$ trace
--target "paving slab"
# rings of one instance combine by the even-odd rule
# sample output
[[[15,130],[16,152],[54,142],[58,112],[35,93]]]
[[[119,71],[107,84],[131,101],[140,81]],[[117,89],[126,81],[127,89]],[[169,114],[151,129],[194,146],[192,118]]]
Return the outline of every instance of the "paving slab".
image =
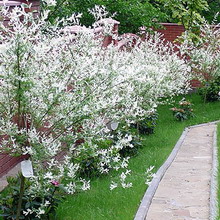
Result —
[[[145,219],[149,220],[208,220],[210,212],[210,184],[212,176],[213,143],[213,137],[216,127],[215,123],[207,125],[190,128],[174,160],[168,169],[160,182],[152,201]]]

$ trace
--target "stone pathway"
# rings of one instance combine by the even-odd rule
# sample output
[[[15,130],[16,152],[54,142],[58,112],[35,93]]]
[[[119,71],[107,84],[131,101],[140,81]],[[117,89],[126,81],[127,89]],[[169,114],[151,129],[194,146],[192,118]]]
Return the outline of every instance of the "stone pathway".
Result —
[[[180,148],[176,157],[168,169],[160,182],[148,211],[146,219],[147,220],[208,220],[210,213],[210,183],[212,175],[212,165],[213,143],[213,137],[216,126],[214,123],[213,125],[208,125],[196,127],[192,127],[187,134],[185,139]]]

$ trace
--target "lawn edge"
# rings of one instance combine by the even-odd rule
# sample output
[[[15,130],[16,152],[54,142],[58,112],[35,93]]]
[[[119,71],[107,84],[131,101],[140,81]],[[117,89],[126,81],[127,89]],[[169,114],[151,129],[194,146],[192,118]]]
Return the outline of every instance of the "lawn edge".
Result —
[[[218,179],[217,181],[218,175],[218,157],[217,140],[217,122],[216,125],[214,132],[213,139],[213,144],[212,161],[212,170],[210,186],[210,220],[214,220],[217,219],[218,213],[218,201],[217,197],[218,189]]]
[[[160,182],[167,170],[170,166],[175,158],[187,134],[191,128],[192,128],[204,126],[220,123],[220,119],[212,122],[204,123],[187,127],[185,128],[173,149],[166,161],[163,164],[156,173],[150,185],[146,191],[141,201],[141,203],[138,209],[134,218],[134,220],[145,220],[154,195],[158,187]],[[217,193],[216,186],[216,176],[217,162],[215,157],[217,156],[217,151],[216,153],[217,147],[217,127],[214,132],[213,139],[213,160],[212,164],[213,164],[212,174],[210,186],[211,187],[210,204],[210,216],[213,216],[213,219],[210,220],[214,220],[217,212],[217,203],[215,198]]]
[[[159,184],[165,173],[172,163],[176,156],[189,130],[188,128],[185,128],[182,134],[176,144],[171,153],[167,159],[161,167],[160,167],[147,190],[145,193],[137,212],[135,216],[134,220],[143,220],[145,219],[154,195],[157,189]]]

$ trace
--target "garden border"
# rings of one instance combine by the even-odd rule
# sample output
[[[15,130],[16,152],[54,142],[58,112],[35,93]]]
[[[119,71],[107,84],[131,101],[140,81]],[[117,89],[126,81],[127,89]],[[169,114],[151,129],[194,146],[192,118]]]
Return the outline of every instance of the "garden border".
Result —
[[[218,156],[217,139],[217,127],[216,127],[214,132],[213,139],[213,152],[212,156],[213,160],[212,165],[212,173],[210,185],[210,220],[214,220],[217,219],[218,213],[218,201],[217,197],[218,187]],[[216,125],[218,123],[217,121]]]
[[[167,159],[157,172],[150,185],[144,195],[140,205],[136,213],[134,220],[145,220],[154,195],[158,187],[160,182],[167,170],[170,166],[175,158],[187,134],[191,128],[200,127],[208,125],[216,124],[220,122],[220,120],[216,121],[195,125],[193,126],[186,127],[182,133],[182,134],[174,147],[171,153]],[[217,184],[216,176],[217,168],[217,155],[216,130],[218,129],[215,129],[213,139],[213,155],[212,170],[210,187],[211,191],[210,196],[210,216],[212,216],[211,220],[216,216],[217,210],[216,202]]]

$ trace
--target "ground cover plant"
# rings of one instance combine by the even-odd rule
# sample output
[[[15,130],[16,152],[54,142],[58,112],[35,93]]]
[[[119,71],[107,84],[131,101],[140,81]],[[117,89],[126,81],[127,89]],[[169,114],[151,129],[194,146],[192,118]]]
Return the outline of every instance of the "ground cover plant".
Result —
[[[186,95],[187,100],[194,104],[193,108],[194,108],[195,117],[191,118],[188,120],[180,122],[173,119],[173,115],[169,108],[179,102],[183,97],[175,98],[176,102],[171,105],[160,106],[158,110],[159,116],[155,133],[149,136],[143,136],[143,146],[136,157],[130,159],[129,168],[131,171],[130,179],[133,184],[133,188],[126,190],[120,188],[110,191],[107,188],[109,184],[107,177],[105,177],[95,180],[91,183],[92,187],[89,192],[79,194],[74,197],[68,197],[66,201],[58,207],[57,214],[57,219],[75,219],[79,220],[90,219],[96,219],[100,220],[104,219],[129,220],[133,219],[147,186],[145,183],[146,179],[146,169],[153,165],[154,167],[153,172],[156,172],[168,156],[172,150],[185,127],[202,123],[219,120],[220,110],[220,102],[204,103],[201,97],[198,94]],[[86,212],[84,211],[86,207]]]
[[[110,189],[117,187],[128,188],[133,184],[125,180],[130,173],[128,166],[129,157],[123,157],[122,150],[127,147],[134,148],[134,138],[131,133],[123,133],[133,124],[152,114],[160,103],[165,101],[166,97],[170,97],[187,92],[189,88],[190,71],[185,62],[180,58],[172,45],[165,44],[157,34],[150,36],[147,41],[129,51],[124,50],[120,51],[112,45],[105,49],[101,45],[102,40],[89,31],[81,32],[77,35],[73,35],[67,29],[60,29],[59,22],[51,27],[47,21],[48,11],[43,12],[38,20],[30,13],[26,13],[24,4],[21,8],[16,7],[11,12],[6,8],[1,8],[1,16],[10,18],[9,28],[0,23],[0,41],[5,42],[0,45],[1,74],[0,79],[0,124],[1,146],[0,151],[15,156],[25,155],[28,160],[24,162],[25,166],[19,178],[19,193],[15,195],[12,191],[10,200],[1,199],[1,208],[5,217],[19,219],[20,217],[28,219],[33,217],[43,219],[49,218],[52,200],[49,195],[58,187],[62,189],[64,193],[71,194],[90,189],[90,182],[88,164],[101,174],[108,174],[111,169],[118,173],[119,178],[111,182]],[[115,122],[120,123],[116,139],[107,125]],[[79,24],[79,16],[74,14],[66,20],[74,24]],[[97,10],[97,19],[102,18],[103,11]],[[27,197],[32,200],[25,204]],[[28,168],[29,172],[23,171]],[[17,207],[15,212],[13,207]]]

